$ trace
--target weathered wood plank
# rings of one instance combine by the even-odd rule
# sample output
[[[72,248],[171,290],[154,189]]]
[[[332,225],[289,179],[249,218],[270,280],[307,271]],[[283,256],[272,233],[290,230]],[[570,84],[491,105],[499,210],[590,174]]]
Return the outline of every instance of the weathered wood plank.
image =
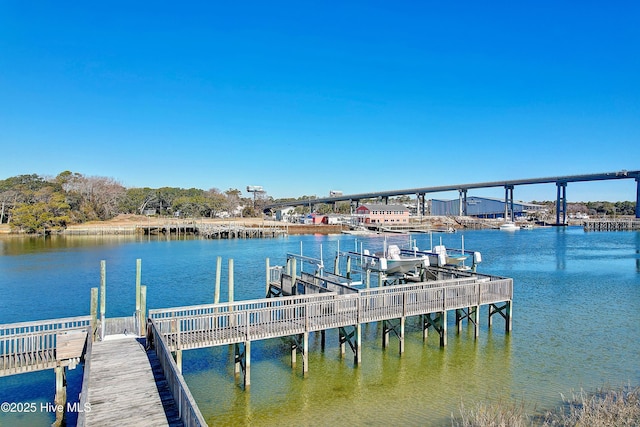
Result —
[[[56,336],[56,360],[63,360],[67,359],[78,358],[82,356],[82,354],[86,340],[87,332],[79,331],[70,331]]]
[[[166,394],[160,395],[152,367],[144,348],[136,339],[127,337],[120,339],[93,343],[88,399],[91,409],[86,415],[86,426],[95,426],[177,426],[182,424],[173,417],[169,420],[165,411],[167,400],[172,401]]]

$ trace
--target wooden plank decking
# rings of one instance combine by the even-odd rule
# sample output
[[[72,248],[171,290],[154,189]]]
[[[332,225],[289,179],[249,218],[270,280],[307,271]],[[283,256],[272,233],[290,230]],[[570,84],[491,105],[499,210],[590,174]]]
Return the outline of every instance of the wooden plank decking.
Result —
[[[86,413],[86,426],[182,426],[172,397],[167,387],[157,361],[150,360],[142,344],[134,337],[119,338],[93,343],[88,400],[91,410]]]

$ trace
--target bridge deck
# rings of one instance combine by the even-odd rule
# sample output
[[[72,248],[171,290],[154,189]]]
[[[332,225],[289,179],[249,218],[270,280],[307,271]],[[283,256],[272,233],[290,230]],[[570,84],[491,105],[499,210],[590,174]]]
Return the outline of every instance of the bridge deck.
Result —
[[[173,398],[163,381],[161,370],[155,369],[142,344],[134,336],[120,339],[111,339],[93,344],[91,367],[89,378],[89,391],[88,400],[91,410],[86,413],[86,426],[105,426],[181,426]]]

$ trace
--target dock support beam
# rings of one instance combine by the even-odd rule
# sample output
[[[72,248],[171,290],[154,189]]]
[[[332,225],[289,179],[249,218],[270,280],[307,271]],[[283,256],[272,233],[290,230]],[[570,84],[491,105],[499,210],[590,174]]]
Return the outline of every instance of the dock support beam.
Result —
[[[423,339],[426,339],[428,334],[428,328],[432,326],[439,334],[440,338],[440,346],[444,348],[447,344],[447,311],[442,311],[444,312],[430,313],[423,315]]]
[[[479,306],[474,306],[463,309],[456,309],[456,325],[458,334],[462,333],[462,324],[464,319],[467,318],[467,324],[474,324],[474,338],[478,339],[479,333]]]
[[[64,425],[64,421],[66,413],[66,371],[64,366],[58,366],[54,368],[55,374],[55,378],[56,390],[55,394],[54,403],[57,408],[63,408],[61,412],[56,410],[56,421],[51,425],[56,427]]]
[[[496,304],[489,304],[488,325],[490,328],[492,325],[492,319],[493,315],[498,314],[505,319],[505,332],[507,333],[511,332],[512,328],[512,301],[506,301],[501,307]]]
[[[235,354],[234,358],[235,362],[234,372],[237,377],[241,371],[244,373],[244,377],[243,382],[245,389],[249,388],[250,384],[250,366],[251,344],[252,343],[249,341],[234,344]]]
[[[345,353],[345,344],[348,343],[352,350],[354,354],[354,364],[357,365],[361,363],[361,324],[356,324],[351,331],[347,331],[347,326],[339,328],[340,352],[341,357],[343,357]]]
[[[308,371],[308,349],[309,333],[305,332],[298,336],[294,336],[291,349],[291,364],[292,368],[295,368],[297,360],[296,361],[297,352],[300,352],[302,356],[303,368],[303,376],[307,377]]]
[[[567,221],[567,209],[566,190],[567,182],[556,182],[557,189],[556,212],[556,225],[566,225]],[[560,220],[562,215],[562,221]]]

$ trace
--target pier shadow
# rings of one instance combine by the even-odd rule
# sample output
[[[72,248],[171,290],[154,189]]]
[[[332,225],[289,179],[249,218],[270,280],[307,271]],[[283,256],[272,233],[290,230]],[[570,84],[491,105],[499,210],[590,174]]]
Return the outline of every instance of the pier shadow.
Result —
[[[145,338],[137,338],[137,341],[146,349],[146,353],[152,370],[155,382],[169,426],[172,427],[182,427],[183,424],[179,416],[179,412],[160,363],[154,349],[151,347],[147,347],[147,343]]]

